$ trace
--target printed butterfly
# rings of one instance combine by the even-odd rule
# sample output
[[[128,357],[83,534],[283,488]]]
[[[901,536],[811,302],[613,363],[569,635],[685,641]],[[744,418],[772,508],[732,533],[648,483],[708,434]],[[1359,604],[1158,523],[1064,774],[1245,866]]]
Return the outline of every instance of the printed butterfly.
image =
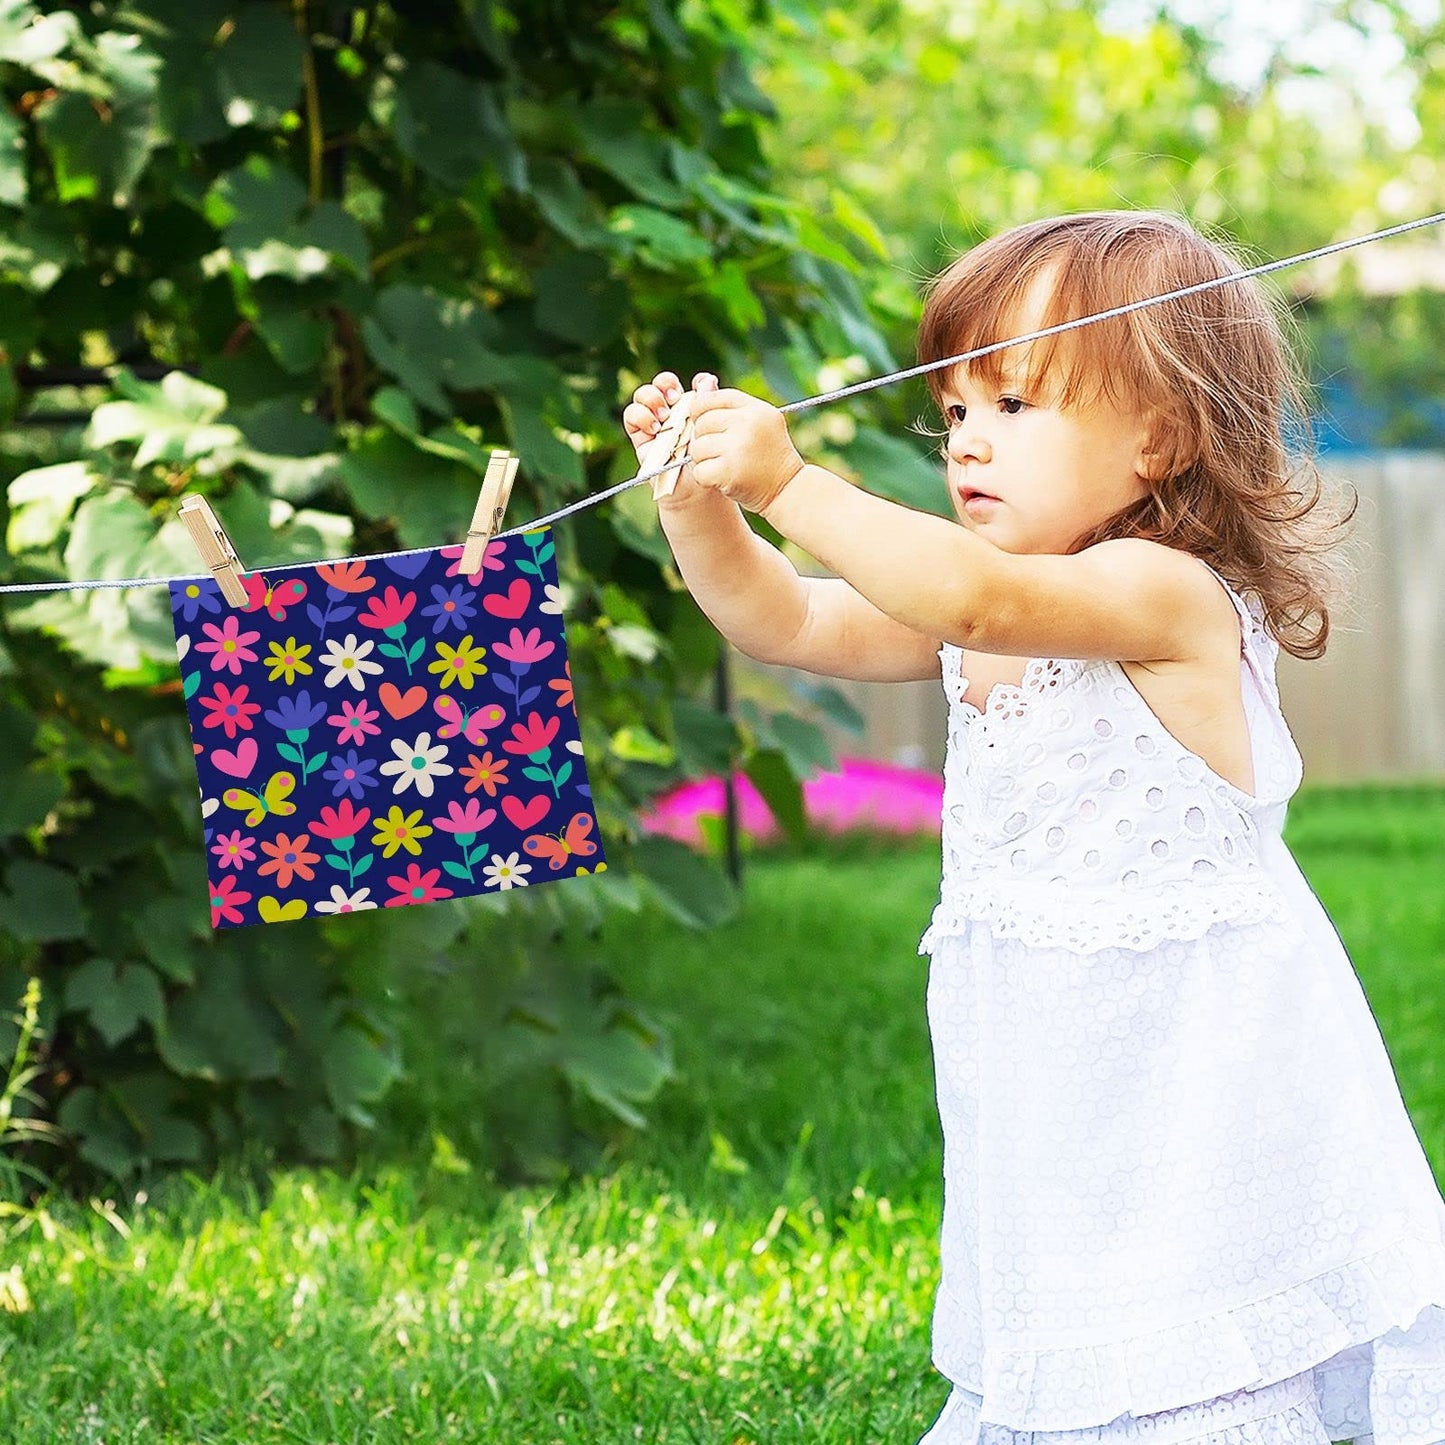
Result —
[[[256,827],[269,813],[285,816],[296,812],[296,804],[286,800],[295,787],[295,775],[288,771],[277,771],[266,783],[261,796],[242,788],[232,787],[225,790],[222,798],[228,807],[240,810],[249,810],[244,820],[247,826]]]
[[[498,704],[492,703],[480,705],[469,713],[463,723],[461,706],[457,699],[446,693],[435,698],[434,709],[445,721],[438,731],[438,736],[451,739],[463,731],[468,741],[478,745],[486,741],[486,731],[500,726],[505,717],[505,710]]]
[[[593,816],[582,811],[574,815],[563,834],[538,833],[524,839],[523,848],[529,854],[547,859],[553,872],[560,869],[570,855],[588,856],[598,851],[597,843],[586,838],[595,825]]]
[[[243,575],[242,582],[248,598],[243,610],[252,611],[263,609],[275,620],[285,621],[287,608],[297,605],[307,594],[307,584],[301,578],[288,578],[274,585],[268,584],[261,573]]]

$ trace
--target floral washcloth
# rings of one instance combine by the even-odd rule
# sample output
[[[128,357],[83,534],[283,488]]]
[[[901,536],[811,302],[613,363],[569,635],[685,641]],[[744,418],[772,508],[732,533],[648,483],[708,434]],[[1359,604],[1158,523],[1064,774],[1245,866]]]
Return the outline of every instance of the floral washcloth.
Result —
[[[249,602],[234,608],[210,579],[170,583],[173,619],[202,804],[213,929],[425,903],[602,871],[605,865],[578,728],[550,528],[542,528],[491,540],[480,573],[461,575],[461,545],[379,559],[285,567],[242,575]]]

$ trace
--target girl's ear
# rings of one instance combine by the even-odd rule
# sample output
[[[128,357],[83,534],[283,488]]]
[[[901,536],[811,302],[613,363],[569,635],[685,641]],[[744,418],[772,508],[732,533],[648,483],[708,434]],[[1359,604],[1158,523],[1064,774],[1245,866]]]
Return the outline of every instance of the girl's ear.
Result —
[[[1148,412],[1136,461],[1136,471],[1143,480],[1154,482],[1164,481],[1186,470],[1197,459],[1198,449],[1182,416],[1160,407],[1153,407]]]

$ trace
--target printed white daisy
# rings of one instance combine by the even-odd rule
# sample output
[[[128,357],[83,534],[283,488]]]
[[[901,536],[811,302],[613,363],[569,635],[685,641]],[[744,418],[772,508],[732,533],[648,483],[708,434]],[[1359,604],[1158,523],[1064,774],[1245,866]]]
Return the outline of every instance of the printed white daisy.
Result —
[[[177,637],[177,648],[178,660],[183,661],[189,652],[191,645],[191,639],[189,635],[182,634]]]
[[[566,610],[570,611],[571,597],[565,595],[563,586],[548,583],[544,585],[544,592],[546,600],[539,604],[538,610],[545,614],[560,614],[564,612],[564,600],[567,604]]]
[[[331,889],[331,901],[317,901],[313,906],[318,914],[335,914],[373,909],[377,909],[379,905],[369,898],[370,887],[362,887],[349,896],[341,884],[332,884]]]
[[[518,862],[519,854],[515,852],[504,858],[499,854],[492,855],[492,859],[483,869],[484,880],[488,886],[509,889],[515,886],[528,886],[528,880],[524,875],[532,871],[532,865]]]
[[[378,674],[385,671],[380,663],[365,660],[376,646],[372,639],[362,641],[355,633],[348,633],[343,644],[332,638],[327,641],[326,648],[318,661],[330,669],[323,680],[327,687],[335,687],[344,681],[350,683],[358,693],[365,690],[365,672]]]
[[[452,766],[441,761],[451,751],[447,745],[439,742],[435,747],[431,747],[431,734],[424,731],[410,747],[399,739],[392,739],[391,746],[397,759],[380,764],[380,772],[384,774],[397,774],[393,786],[394,794],[399,795],[413,784],[421,796],[431,797],[435,787],[435,777],[452,774],[454,770]]]

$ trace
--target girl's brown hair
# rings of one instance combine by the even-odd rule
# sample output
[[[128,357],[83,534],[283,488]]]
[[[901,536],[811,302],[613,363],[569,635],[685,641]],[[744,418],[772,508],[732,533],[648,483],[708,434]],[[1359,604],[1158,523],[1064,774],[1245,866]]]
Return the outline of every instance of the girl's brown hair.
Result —
[[[1141,536],[1190,553],[1211,564],[1236,587],[1259,593],[1270,630],[1284,649],[1301,658],[1319,658],[1327,648],[1331,605],[1350,570],[1331,552],[1358,505],[1358,494],[1347,512],[1320,507],[1324,479],[1306,450],[1291,458],[1284,433],[1290,411],[1299,430],[1306,430],[1305,383],[1285,336],[1290,314],[1250,277],[1027,343],[1023,365],[1061,407],[1080,405],[1101,397],[1126,410],[1155,412],[1157,468],[1146,495],[1076,540],[1073,553],[1113,537]],[[917,343],[919,363],[933,362],[1020,334],[1014,325],[1034,277],[1053,268],[1054,284],[1037,330],[1247,269],[1222,244],[1206,238],[1181,217],[1152,211],[1101,211],[1038,220],[1005,231],[965,253],[928,284]],[[1018,365],[1020,348],[1005,348],[966,364],[985,386],[997,389],[1006,365]],[[925,373],[931,395],[941,410],[948,367]]]

